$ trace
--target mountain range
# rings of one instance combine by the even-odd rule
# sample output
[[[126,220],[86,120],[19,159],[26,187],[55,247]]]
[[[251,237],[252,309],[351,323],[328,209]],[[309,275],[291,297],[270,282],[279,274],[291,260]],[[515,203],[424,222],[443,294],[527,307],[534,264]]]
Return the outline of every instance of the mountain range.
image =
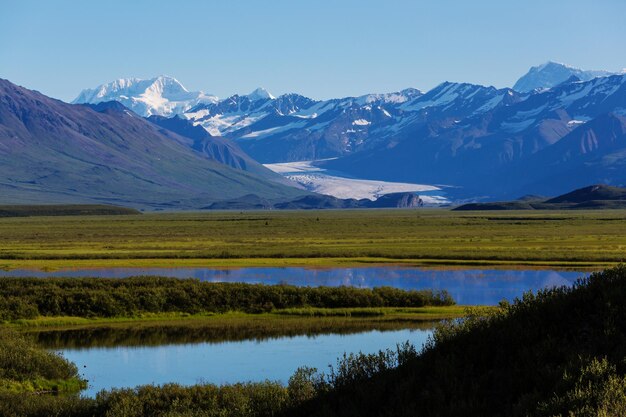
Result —
[[[552,62],[533,67],[510,88],[498,88],[465,83],[445,82],[426,92],[411,88],[397,92],[319,101],[296,94],[287,94],[275,97],[261,88],[248,95],[235,95],[225,99],[193,100],[181,106],[177,116],[203,128],[211,135],[223,137],[236,144],[253,159],[262,163],[270,163],[314,160],[317,166],[349,177],[410,183],[448,185],[448,194],[460,198],[499,198],[534,193],[554,195],[591,183],[626,184],[626,178],[622,166],[626,148],[624,140],[626,109],[626,74],[582,70]],[[127,83],[120,80],[98,88],[108,99],[115,99],[114,89]],[[159,112],[156,106],[139,112],[144,116]],[[96,101],[83,92],[75,101]],[[147,95],[142,91],[135,100]]]
[[[295,161],[315,161],[300,164],[316,172],[299,176],[313,178],[319,190],[321,180],[340,185],[344,199],[355,179],[393,182],[407,192],[414,183],[417,190],[444,190],[450,200],[494,200],[529,194],[555,195],[593,183],[626,185],[626,74],[582,71],[561,64],[549,63],[533,68],[510,89],[447,81],[426,92],[411,88],[392,93],[318,101],[294,93],[275,97],[261,87],[248,95],[236,95],[221,100],[209,94],[188,91],[174,78],[162,76],[149,80],[127,79],[83,91],[71,105],[0,79],[0,195],[2,204],[37,203],[115,204],[144,209],[251,208],[371,207],[415,204],[407,193],[380,199],[378,204],[355,197],[345,200],[320,197],[260,164],[283,167]],[[428,193],[423,201],[446,201]]]

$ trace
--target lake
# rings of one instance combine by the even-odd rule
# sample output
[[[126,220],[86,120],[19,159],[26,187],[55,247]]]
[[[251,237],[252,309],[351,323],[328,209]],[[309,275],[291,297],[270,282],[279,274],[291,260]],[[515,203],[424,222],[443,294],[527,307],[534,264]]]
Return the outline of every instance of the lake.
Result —
[[[447,290],[458,304],[467,305],[495,305],[502,300],[512,301],[527,291],[559,286],[571,286],[577,278],[585,276],[589,272],[548,270],[494,269],[480,269],[476,268],[456,269],[405,267],[400,266],[377,267],[337,268],[261,267],[224,269],[208,268],[121,268],[75,269],[61,270],[50,272],[20,269],[0,272],[0,275],[19,277],[31,276],[36,277],[105,277],[120,278],[139,275],[153,275],[184,278],[194,278],[211,282],[234,282],[276,284],[290,284],[300,286],[352,286],[366,288],[389,286],[405,289],[424,289]]]
[[[74,330],[59,332],[42,332],[37,337],[41,345],[59,352],[78,365],[82,375],[90,382],[84,394],[91,396],[102,389],[174,382],[187,385],[203,382],[220,384],[248,381],[276,380],[285,383],[299,366],[308,366],[325,370],[346,352],[374,353],[381,349],[394,348],[397,344],[408,340],[420,348],[432,332],[430,323],[426,328],[364,328],[341,332],[335,328],[294,335],[281,333],[265,335],[230,334],[226,331],[188,330],[129,330],[124,333],[120,330]],[[62,270],[50,272],[27,270],[4,271],[5,276],[61,277],[105,277],[120,278],[139,275],[153,275],[197,279],[210,282],[235,282],[313,286],[352,286],[365,288],[388,286],[405,289],[424,289],[447,290],[460,305],[494,305],[504,299],[511,301],[526,291],[559,286],[569,286],[588,273],[575,271],[500,269],[453,269],[392,266],[353,268],[238,268],[226,269],[204,268],[115,268]]]
[[[89,388],[82,393],[87,396],[94,396],[98,391],[105,389],[174,382],[185,385],[190,385],[203,382],[220,384],[250,381],[263,381],[267,379],[285,383],[298,367],[305,366],[314,367],[321,371],[327,371],[329,365],[334,365],[344,352],[354,352],[375,353],[382,349],[395,349],[397,344],[408,340],[419,349],[433,331],[429,329],[403,329],[387,331],[374,330],[350,334],[331,334],[286,336],[260,340],[256,339],[239,341],[168,344],[153,346],[134,346],[67,348],[60,347],[55,349],[77,365],[82,376],[89,381]]]

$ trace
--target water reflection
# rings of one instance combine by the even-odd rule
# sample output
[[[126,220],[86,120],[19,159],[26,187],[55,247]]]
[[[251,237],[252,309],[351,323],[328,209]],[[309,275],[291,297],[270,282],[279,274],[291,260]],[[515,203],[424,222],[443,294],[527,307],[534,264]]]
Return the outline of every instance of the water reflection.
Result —
[[[345,335],[339,334],[328,334],[312,336],[303,335],[264,340],[251,340],[232,342],[187,344],[133,347],[105,347],[85,349],[60,349],[62,354],[77,365],[89,383],[89,387],[83,394],[91,396],[103,389],[130,387],[146,384],[161,384],[172,382],[188,385],[204,382],[220,384],[247,381],[277,380],[285,383],[299,366],[311,366],[323,371],[345,352],[355,352],[374,353],[381,349],[394,348],[397,344],[408,340],[418,347],[422,346],[432,331],[426,330],[405,329],[392,331],[382,331],[376,330]]]
[[[69,277],[108,277],[119,278],[137,275],[156,275],[183,278],[191,277],[210,282],[238,282],[275,284],[286,283],[301,286],[341,286],[370,287],[389,286],[405,289],[426,289],[447,290],[459,304],[472,305],[494,305],[504,299],[511,301],[527,291],[557,286],[570,285],[578,278],[587,274],[575,271],[480,269],[434,269],[396,266],[384,267],[336,268],[319,269],[288,267],[282,268],[266,267],[226,269],[204,268],[115,268],[62,270],[50,272],[27,270],[15,270],[3,272],[4,276]]]
[[[391,331],[408,329],[415,330],[430,330],[438,323],[432,321],[390,320],[385,321],[335,318],[318,318],[314,320],[289,319],[276,321],[260,320],[256,323],[240,322],[231,322],[201,323],[141,325],[118,326],[82,327],[57,330],[36,330],[26,332],[39,346],[50,349],[85,349],[97,347],[119,347],[177,345],[184,344],[217,343],[239,341],[254,341],[259,342],[275,339],[303,336],[311,337],[328,334],[347,335],[369,331]]]

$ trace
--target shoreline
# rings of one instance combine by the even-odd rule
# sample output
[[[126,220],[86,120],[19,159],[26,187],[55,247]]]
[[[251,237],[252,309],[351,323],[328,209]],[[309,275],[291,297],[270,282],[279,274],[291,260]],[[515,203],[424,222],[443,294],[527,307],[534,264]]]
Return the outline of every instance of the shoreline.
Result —
[[[394,307],[344,308],[303,308],[278,310],[268,313],[257,314],[240,312],[233,312],[214,314],[198,314],[168,313],[146,314],[134,317],[92,318],[59,316],[51,317],[40,317],[33,319],[21,319],[1,323],[0,328],[10,328],[21,331],[89,329],[103,327],[115,327],[124,328],[138,326],[240,326],[275,323],[286,324],[299,324],[295,322],[307,322],[311,324],[324,321],[361,322],[377,323],[394,322],[421,323],[425,322],[459,318],[466,316],[469,309],[481,309],[486,312],[498,308],[487,306],[473,306],[453,305],[455,306],[416,307],[410,308]]]
[[[226,259],[214,258],[181,258],[91,259],[0,259],[0,274],[16,270],[30,270],[38,272],[54,272],[67,270],[120,268],[118,269],[171,268],[181,269],[190,268],[229,269],[262,268],[292,268],[319,269],[385,267],[439,269],[466,269],[470,267],[486,267],[502,270],[554,270],[591,272],[615,266],[620,262],[593,261],[543,260],[530,260],[452,259],[410,259],[367,257],[346,258],[342,257],[326,257],[322,258],[230,258]]]

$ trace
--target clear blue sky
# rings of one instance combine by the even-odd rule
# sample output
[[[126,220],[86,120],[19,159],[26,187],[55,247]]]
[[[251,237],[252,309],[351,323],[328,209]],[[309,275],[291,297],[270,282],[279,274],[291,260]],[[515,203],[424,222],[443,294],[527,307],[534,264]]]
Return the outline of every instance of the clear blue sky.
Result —
[[[205,91],[223,97],[236,93],[246,93],[261,85],[276,95],[287,92],[298,92],[318,99],[378,92],[396,91],[408,87],[428,89],[445,80],[478,83],[500,87],[509,86],[531,66],[553,60],[588,69],[620,70],[626,66],[626,0],[391,0],[379,1],[357,0],[225,0],[219,1],[75,0],[0,0],[0,77],[60,99],[71,100],[83,89],[119,78],[133,76],[144,78],[165,74],[177,77],[188,89]]]

